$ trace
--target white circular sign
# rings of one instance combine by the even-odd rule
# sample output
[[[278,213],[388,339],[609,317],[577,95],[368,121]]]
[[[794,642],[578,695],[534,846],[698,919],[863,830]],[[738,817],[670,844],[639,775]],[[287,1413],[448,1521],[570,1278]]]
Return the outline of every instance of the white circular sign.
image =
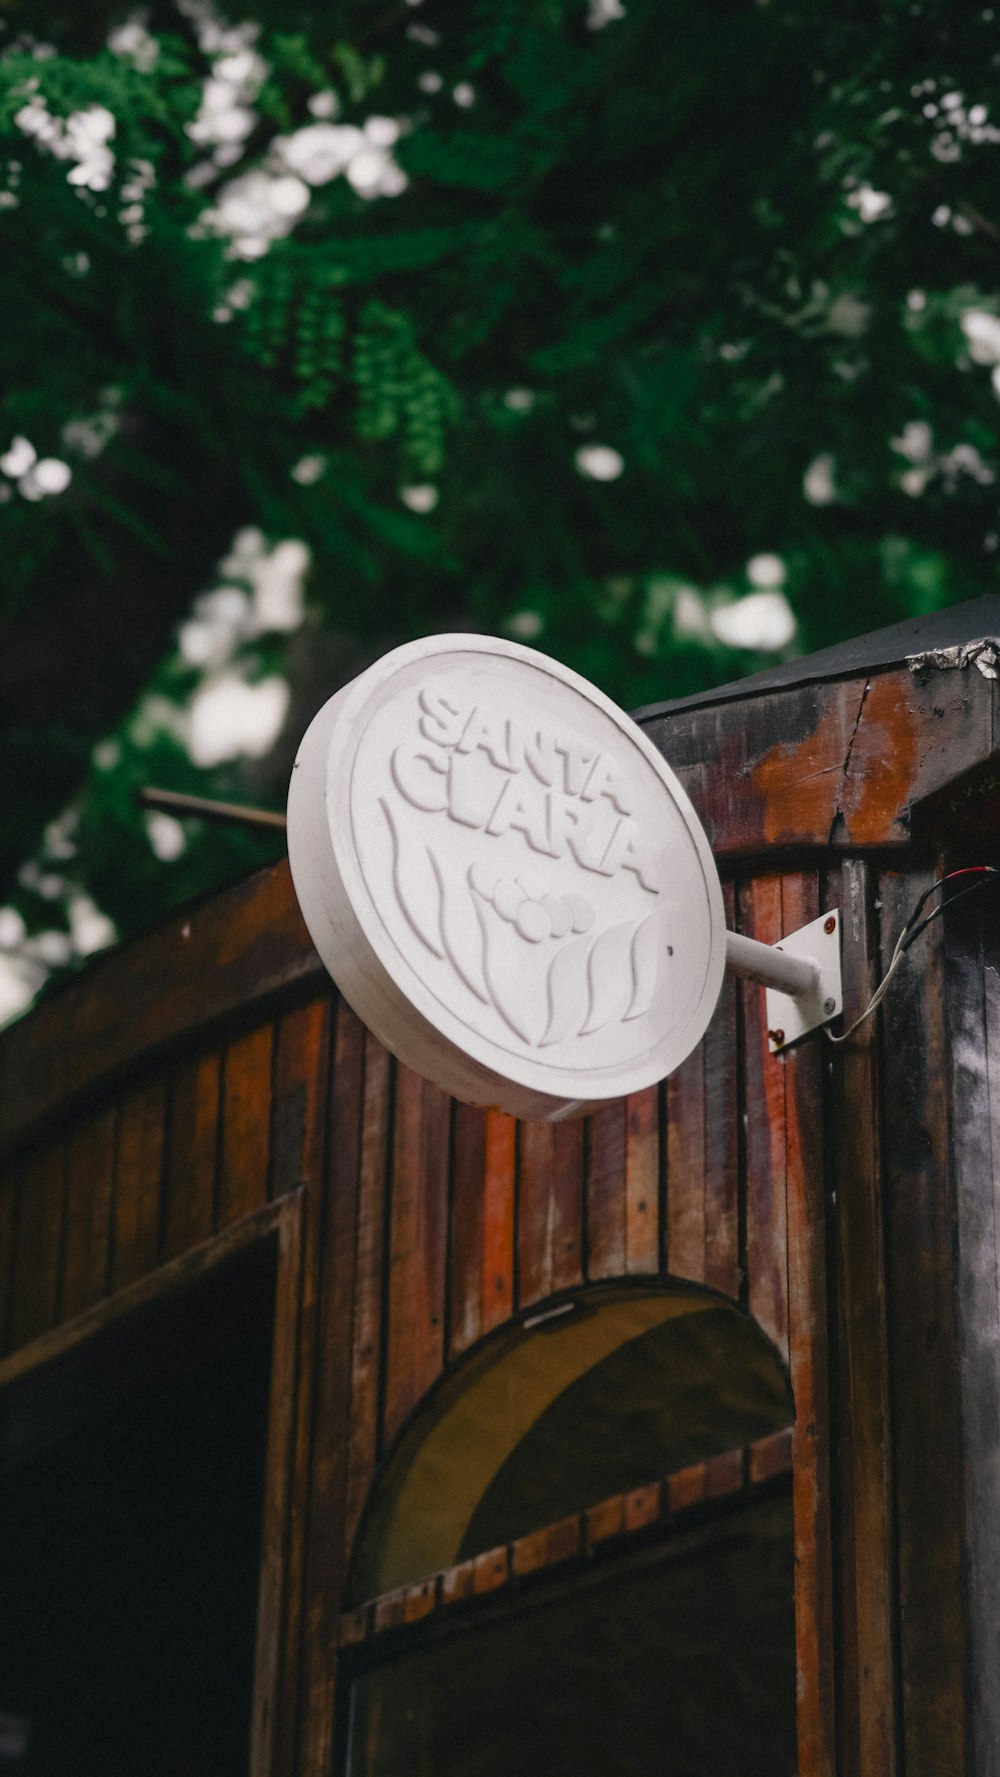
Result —
[[[559,663],[523,646],[474,634],[425,638],[391,652],[334,696],[311,722],[295,762],[288,802],[288,845],[294,887],[315,946],[344,996],[376,1036],[402,1061],[466,1102],[497,1106],[517,1116],[547,1120],[583,1111],[658,1081],[678,1066],[699,1041],[717,1002],[725,961],[724,908],[715,864],[700,824],[679,782],[640,729],[598,690]]]

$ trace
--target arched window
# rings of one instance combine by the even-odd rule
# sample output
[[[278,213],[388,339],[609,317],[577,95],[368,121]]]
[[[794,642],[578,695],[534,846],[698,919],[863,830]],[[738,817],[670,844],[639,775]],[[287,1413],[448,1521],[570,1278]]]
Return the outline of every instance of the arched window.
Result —
[[[348,1725],[341,1766],[350,1777],[624,1777],[790,1777],[795,1768],[791,1510],[786,1430],[793,1414],[787,1376],[776,1353],[752,1320],[704,1289],[596,1287],[530,1315],[473,1354],[428,1399],[404,1435],[373,1493],[358,1539],[352,1571],[353,1608],[344,1625]]]

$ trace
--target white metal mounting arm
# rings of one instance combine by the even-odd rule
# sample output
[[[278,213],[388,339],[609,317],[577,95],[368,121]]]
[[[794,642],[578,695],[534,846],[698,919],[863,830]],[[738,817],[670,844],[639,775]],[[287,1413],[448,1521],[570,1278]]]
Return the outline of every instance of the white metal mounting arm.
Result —
[[[767,989],[766,1002],[769,1048],[777,1054],[842,1011],[842,995],[839,914],[834,910],[781,939],[777,945],[767,945],[727,930],[726,938],[726,967],[731,973],[759,982]]]

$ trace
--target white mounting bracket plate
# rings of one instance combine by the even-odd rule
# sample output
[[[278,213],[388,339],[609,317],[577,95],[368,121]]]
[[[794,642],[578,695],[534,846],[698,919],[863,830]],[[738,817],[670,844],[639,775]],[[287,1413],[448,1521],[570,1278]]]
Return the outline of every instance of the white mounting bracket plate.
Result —
[[[783,939],[771,948],[815,965],[817,972],[815,985],[806,992],[794,995],[771,988],[766,989],[766,1011],[769,1047],[772,1054],[780,1053],[809,1033],[827,1023],[842,1011],[841,930],[839,911],[833,909]]]

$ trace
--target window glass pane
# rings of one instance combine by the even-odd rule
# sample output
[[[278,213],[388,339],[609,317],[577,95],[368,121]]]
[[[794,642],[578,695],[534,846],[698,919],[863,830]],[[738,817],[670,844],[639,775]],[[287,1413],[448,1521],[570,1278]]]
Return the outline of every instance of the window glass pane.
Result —
[[[795,1769],[795,1691],[791,1512],[788,1491],[740,1507],[609,1575],[581,1575],[569,1590],[524,1595],[514,1609],[466,1619],[456,1629],[356,1677],[353,1687],[348,1768],[351,1777],[768,1777],[790,1777]]]

